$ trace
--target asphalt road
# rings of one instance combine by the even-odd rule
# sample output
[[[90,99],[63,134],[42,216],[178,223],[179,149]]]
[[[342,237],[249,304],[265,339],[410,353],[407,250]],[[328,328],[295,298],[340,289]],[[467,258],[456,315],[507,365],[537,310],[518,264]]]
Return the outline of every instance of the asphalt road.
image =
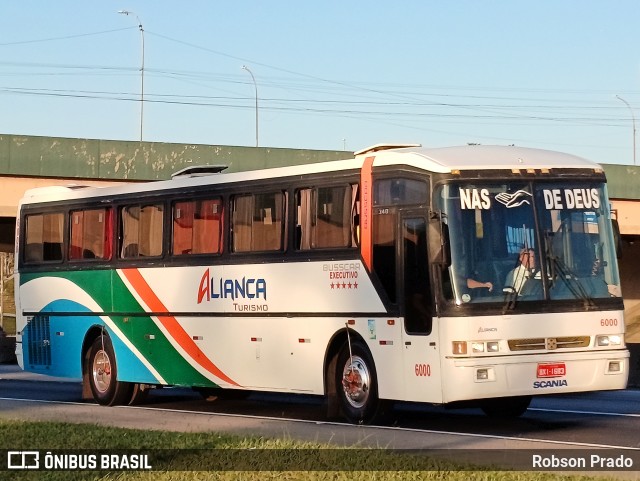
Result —
[[[403,449],[500,450],[579,450],[587,453],[604,448],[613,449],[615,453],[629,453],[636,461],[635,470],[607,473],[625,479],[640,479],[640,391],[634,390],[536,398],[527,412],[520,418],[513,420],[488,419],[479,409],[452,410],[420,404],[398,403],[391,415],[382,426],[355,426],[325,420],[322,399],[316,397],[256,393],[244,400],[205,400],[189,389],[167,388],[153,391],[143,405],[134,407],[104,407],[80,400],[81,384],[21,372],[16,365],[0,365],[0,417],[27,420],[50,420],[70,422],[86,422],[123,427],[177,431],[231,432],[236,434],[281,437],[346,446],[379,447]]]

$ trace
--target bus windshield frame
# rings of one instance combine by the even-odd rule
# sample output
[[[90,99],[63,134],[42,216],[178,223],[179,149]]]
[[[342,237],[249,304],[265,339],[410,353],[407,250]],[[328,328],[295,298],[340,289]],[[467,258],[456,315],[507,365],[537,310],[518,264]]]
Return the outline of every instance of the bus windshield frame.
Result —
[[[493,306],[506,311],[525,307],[529,310],[540,310],[569,305],[573,310],[602,308],[609,303],[612,307],[621,303],[620,282],[606,184],[598,180],[590,181],[578,180],[546,181],[519,179],[506,181],[472,180],[442,185],[436,191],[436,203],[440,205],[450,238],[451,264],[443,272],[443,295],[449,305],[471,308],[480,304],[483,310]]]

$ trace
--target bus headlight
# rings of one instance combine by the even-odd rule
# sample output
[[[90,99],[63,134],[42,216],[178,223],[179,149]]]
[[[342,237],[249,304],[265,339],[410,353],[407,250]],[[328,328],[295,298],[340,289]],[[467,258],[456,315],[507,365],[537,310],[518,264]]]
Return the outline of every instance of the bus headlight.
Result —
[[[616,346],[621,345],[621,336],[617,335],[597,335],[596,338],[596,346],[602,347],[611,346]]]
[[[495,353],[499,352],[499,341],[452,341],[452,351],[454,355],[466,355],[470,346],[471,353],[475,354],[488,353]]]

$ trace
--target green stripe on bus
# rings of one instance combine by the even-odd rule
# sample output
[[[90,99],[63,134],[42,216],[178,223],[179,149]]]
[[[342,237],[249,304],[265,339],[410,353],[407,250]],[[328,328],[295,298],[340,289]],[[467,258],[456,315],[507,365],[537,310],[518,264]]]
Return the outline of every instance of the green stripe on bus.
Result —
[[[175,385],[217,387],[214,383],[197,371],[174,347],[149,316],[136,315],[132,316],[111,315],[110,318],[120,330],[168,384]],[[103,311],[112,313],[116,312],[138,314],[143,314],[143,309],[114,270],[92,270],[90,271],[71,271],[21,274],[20,280],[22,285],[37,278],[48,277],[56,277],[66,279],[77,285],[90,295]]]

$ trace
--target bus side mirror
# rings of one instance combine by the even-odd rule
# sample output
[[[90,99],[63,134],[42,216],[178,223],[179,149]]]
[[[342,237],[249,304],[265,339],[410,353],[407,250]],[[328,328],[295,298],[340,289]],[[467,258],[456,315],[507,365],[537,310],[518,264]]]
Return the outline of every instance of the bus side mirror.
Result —
[[[612,219],[611,222],[612,223],[613,237],[616,252],[616,256],[619,260],[622,256],[622,240],[619,225],[617,219]]]
[[[438,264],[443,268],[449,267],[451,264],[451,254],[450,249],[448,225],[442,221],[442,212],[432,212],[430,216],[428,241],[429,257],[432,263]]]

